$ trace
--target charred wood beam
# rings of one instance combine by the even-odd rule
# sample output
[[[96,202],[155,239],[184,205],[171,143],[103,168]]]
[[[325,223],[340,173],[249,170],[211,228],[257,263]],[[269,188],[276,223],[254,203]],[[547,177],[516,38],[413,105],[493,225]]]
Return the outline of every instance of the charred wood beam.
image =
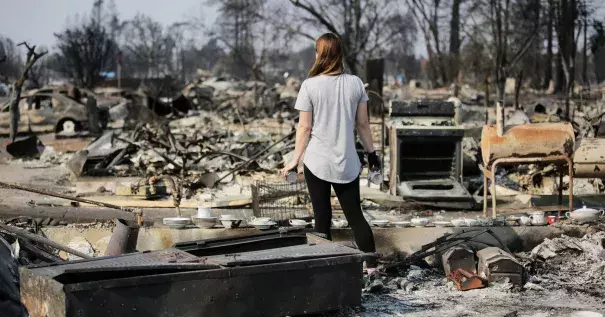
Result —
[[[40,243],[71,254],[75,255],[84,259],[91,259],[92,257],[88,255],[68,247],[55,242],[51,240],[19,228],[6,225],[0,223],[0,230],[4,231],[23,239],[26,239]]]

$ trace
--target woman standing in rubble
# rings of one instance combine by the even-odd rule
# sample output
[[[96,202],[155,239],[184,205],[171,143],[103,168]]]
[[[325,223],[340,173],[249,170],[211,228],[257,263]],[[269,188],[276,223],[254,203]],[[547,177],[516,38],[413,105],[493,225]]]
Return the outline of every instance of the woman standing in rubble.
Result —
[[[332,239],[330,230],[332,214],[330,198],[333,187],[348,222],[353,231],[356,243],[362,252],[375,252],[375,245],[372,230],[363,216],[360,197],[359,176],[362,165],[356,150],[354,129],[356,128],[368,157],[369,169],[380,170],[380,161],[374,149],[369,123],[367,107],[368,98],[362,81],[356,76],[344,73],[343,53],[341,40],[336,34],[326,33],[316,40],[316,59],[309,73],[309,78],[302,83],[294,108],[300,111],[299,122],[296,135],[295,154],[292,160],[282,171],[283,176],[297,167],[302,158],[304,163],[304,173],[314,211],[316,231],[327,239]],[[375,270],[375,263],[366,263],[369,273]]]

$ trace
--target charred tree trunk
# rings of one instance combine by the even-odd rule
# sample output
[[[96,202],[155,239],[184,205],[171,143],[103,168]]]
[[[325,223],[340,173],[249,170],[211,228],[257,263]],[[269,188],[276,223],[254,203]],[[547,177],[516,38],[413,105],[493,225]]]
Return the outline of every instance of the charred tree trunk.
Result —
[[[588,25],[587,12],[585,7],[583,13],[584,17],[583,22],[583,56],[582,73],[582,77],[583,85],[590,87],[590,84],[588,79],[587,66],[588,55],[587,54],[587,37]]]
[[[460,39],[460,7],[462,0],[453,0],[452,7],[452,11],[450,25],[450,40],[451,68],[450,72],[451,76],[457,76],[459,69],[459,61]]]
[[[90,133],[95,136],[100,135],[101,131],[99,119],[99,111],[97,105],[96,99],[92,96],[88,96],[87,99],[86,105],[88,114],[89,128]]]
[[[575,61],[577,49],[575,34],[575,23],[578,16],[578,5],[576,0],[559,0],[557,14],[557,37],[559,49],[559,54],[561,62],[561,66],[565,79],[565,117],[567,120],[571,120],[571,110],[570,99],[572,98],[575,81]]]
[[[548,89],[550,87],[550,83],[553,78],[552,76],[553,64],[553,35],[554,13],[554,5],[553,0],[548,0],[548,12],[547,36],[547,56],[545,68],[544,83],[543,85],[544,89]]]
[[[451,19],[450,24],[450,53],[457,54],[459,53],[460,45],[460,7],[462,0],[453,0],[452,7]]]
[[[24,45],[28,49],[25,66],[20,78],[16,80],[13,86],[13,96],[14,98],[11,103],[9,111],[10,113],[10,128],[9,137],[12,143],[15,141],[18,131],[18,127],[20,119],[19,104],[21,97],[21,93],[23,85],[28,76],[30,70],[37,60],[44,56],[47,52],[40,53],[36,53],[35,50],[36,46],[35,45],[31,47],[25,42],[18,44],[18,46]]]
[[[485,83],[484,81],[485,87],[485,98],[484,102],[485,110],[485,125],[489,124],[489,113],[490,93],[490,84],[491,84],[489,75],[488,73],[485,77]]]
[[[556,54],[555,57],[555,71],[556,69],[555,75],[555,79],[554,92],[557,93],[561,92],[564,90],[565,80],[562,61],[561,54]]]
[[[519,98],[521,89],[523,84],[524,74],[523,69],[521,69],[518,74],[515,84],[515,98],[514,102],[515,106],[515,109],[520,109]]]

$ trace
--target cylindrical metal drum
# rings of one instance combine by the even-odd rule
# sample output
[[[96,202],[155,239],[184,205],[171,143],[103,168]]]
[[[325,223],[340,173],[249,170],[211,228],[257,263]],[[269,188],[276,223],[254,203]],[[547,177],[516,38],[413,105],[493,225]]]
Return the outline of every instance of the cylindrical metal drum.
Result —
[[[575,171],[574,172],[574,177],[578,178],[605,178],[605,139],[593,138],[585,138],[579,141],[578,146],[574,154],[574,159],[573,157]]]

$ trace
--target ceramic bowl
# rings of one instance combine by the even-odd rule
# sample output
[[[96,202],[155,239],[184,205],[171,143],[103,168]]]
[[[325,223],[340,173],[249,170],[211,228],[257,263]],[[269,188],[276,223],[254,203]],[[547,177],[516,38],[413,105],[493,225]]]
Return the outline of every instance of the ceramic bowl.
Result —
[[[488,227],[493,226],[493,220],[490,218],[486,218],[482,217],[477,219],[479,222],[481,226]]]
[[[266,230],[270,229],[277,224],[276,222],[272,221],[261,222],[259,221],[254,221],[256,222],[252,222],[249,224],[253,226],[257,229],[262,230]]]
[[[466,227],[467,225],[465,219],[454,219],[450,222],[456,227]]]
[[[239,220],[239,218],[234,215],[230,214],[220,215],[220,220]]]
[[[566,212],[566,216],[576,222],[581,223],[595,222],[599,217],[600,215],[599,213],[593,214],[595,213],[581,212],[573,211],[575,212]]]
[[[242,221],[241,219],[233,219],[227,220],[221,219],[221,224],[226,228],[230,229],[239,227]]]
[[[519,219],[519,221],[520,225],[525,226],[530,226],[532,223],[532,219],[529,217],[525,216],[521,216]]]
[[[470,218],[465,218],[466,225],[469,227],[474,227],[481,226],[481,222],[479,220]]]
[[[163,218],[163,224],[167,226],[172,229],[181,229],[185,227],[190,224],[191,224],[191,218],[179,217],[169,217],[167,218]]]
[[[505,220],[506,225],[509,226],[517,226],[518,224],[518,220],[514,219],[509,219]]]
[[[383,228],[388,226],[390,224],[390,220],[378,219],[376,220],[372,220],[371,223],[375,226]]]
[[[412,226],[410,221],[399,221],[397,222],[392,222],[392,224],[396,226],[398,228],[404,228]]]
[[[434,221],[433,224],[437,227],[442,228],[447,227],[451,225],[451,222],[449,221]]]
[[[296,228],[303,228],[307,227],[310,223],[306,222],[305,220],[297,219],[290,219],[289,221],[290,225]]]
[[[192,216],[191,221],[197,226],[201,228],[208,229],[215,227],[215,226],[217,222],[217,217],[202,217]]]
[[[411,221],[412,225],[416,227],[425,227],[429,222],[430,221],[429,218],[412,218]]]
[[[346,220],[338,219],[333,219],[332,222],[333,227],[338,228],[346,228],[348,226],[348,222]]]

